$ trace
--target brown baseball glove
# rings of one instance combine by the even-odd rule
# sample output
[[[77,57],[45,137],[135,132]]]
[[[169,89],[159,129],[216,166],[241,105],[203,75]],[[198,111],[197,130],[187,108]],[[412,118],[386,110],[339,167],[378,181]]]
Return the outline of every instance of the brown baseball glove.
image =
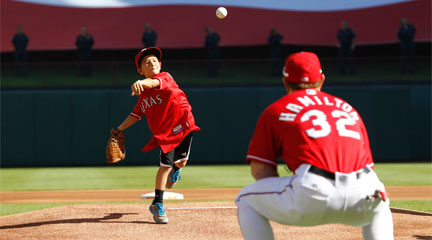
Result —
[[[111,129],[110,135],[106,148],[106,156],[107,162],[108,164],[112,164],[120,161],[124,159],[126,150],[125,147],[125,136],[122,131],[121,131],[117,129]]]

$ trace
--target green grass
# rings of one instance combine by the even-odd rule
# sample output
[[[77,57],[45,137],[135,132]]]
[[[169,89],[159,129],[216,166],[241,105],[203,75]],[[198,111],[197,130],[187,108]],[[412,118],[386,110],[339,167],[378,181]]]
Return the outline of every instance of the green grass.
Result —
[[[1,204],[0,207],[0,216],[3,216],[15,214],[22,213],[39,210],[49,208],[67,205],[71,205],[73,203],[33,203],[15,204],[11,204],[7,203],[9,204]]]
[[[158,167],[140,167],[87,167],[65,168],[12,168],[0,169],[0,187],[2,191],[57,190],[77,190],[100,189],[150,189],[154,188],[154,180]],[[182,188],[232,188],[244,186],[253,182],[248,165],[231,165],[209,166],[191,166],[184,167],[182,174],[182,180],[180,184]],[[281,164],[279,172],[285,176],[289,174]]]
[[[158,167],[139,166],[129,167],[87,167],[65,168],[6,168],[0,169],[0,187],[2,191],[50,190],[75,190],[98,189],[152,189],[154,186],[154,178]],[[182,172],[183,179],[179,185],[183,188],[217,188],[242,187],[253,182],[248,165],[225,165],[195,166],[191,165],[185,167]],[[375,169],[383,182],[388,186],[405,186],[432,185],[432,163],[413,163],[411,164],[376,164]],[[279,165],[279,172],[281,176],[287,176],[292,174],[285,170],[283,165]]]
[[[109,189],[153,189],[155,175],[158,167],[137,166],[133,167],[116,167],[86,167],[64,168],[6,168],[0,169],[0,191],[27,191],[50,190],[74,190]],[[182,172],[182,180],[177,186],[181,188],[240,188],[254,181],[250,173],[249,165],[225,165],[195,166],[191,165],[184,168]],[[407,164],[376,164],[375,170],[386,186],[432,186],[432,163],[417,163]],[[28,203],[24,204],[0,204],[0,216],[7,215],[76,203]],[[432,200],[424,201],[392,201],[390,206],[421,211],[432,212]],[[279,165],[278,169],[280,176],[288,176],[293,175],[283,165]]]
[[[0,169],[0,173],[1,187],[2,191],[50,190],[74,190],[97,189],[150,189],[154,188],[154,180],[158,167],[80,167],[78,168],[22,168]],[[252,178],[248,172],[247,166],[206,166],[202,167],[194,166],[187,166],[182,173],[183,179],[181,183],[182,188],[199,188],[206,187],[210,188],[221,187],[240,187],[252,182]],[[223,176],[231,177],[232,181],[227,181]]]
[[[432,213],[432,201],[430,200],[402,200],[398,201],[391,201],[390,204],[391,207],[406,209],[414,210],[419,211]]]
[[[376,164],[375,170],[382,182],[387,186],[421,186],[432,185],[432,163],[399,163],[395,164]]]

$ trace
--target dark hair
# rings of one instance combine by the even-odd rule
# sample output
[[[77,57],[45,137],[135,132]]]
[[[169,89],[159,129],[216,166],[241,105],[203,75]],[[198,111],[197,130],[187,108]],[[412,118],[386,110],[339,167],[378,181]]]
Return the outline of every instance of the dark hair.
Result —
[[[287,82],[287,85],[293,90],[298,91],[296,90],[301,90],[311,88],[318,88],[320,85],[322,81],[320,80],[312,83],[293,83]]]

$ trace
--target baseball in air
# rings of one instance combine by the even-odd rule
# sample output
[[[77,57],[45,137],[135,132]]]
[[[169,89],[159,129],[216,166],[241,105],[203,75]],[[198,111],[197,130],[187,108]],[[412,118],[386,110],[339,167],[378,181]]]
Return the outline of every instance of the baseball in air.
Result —
[[[228,13],[226,8],[222,7],[218,7],[220,8],[217,8],[216,12],[216,16],[221,19],[225,18],[226,17]]]

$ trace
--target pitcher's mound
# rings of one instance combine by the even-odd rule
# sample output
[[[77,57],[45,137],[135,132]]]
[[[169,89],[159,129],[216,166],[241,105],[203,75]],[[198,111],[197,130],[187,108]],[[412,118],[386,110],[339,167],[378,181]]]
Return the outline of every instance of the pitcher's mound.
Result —
[[[35,240],[58,239],[126,239],[130,240],[139,239],[205,240],[209,239],[216,240],[242,239],[237,217],[237,212],[234,202],[168,202],[164,203],[169,220],[169,224],[163,225],[155,224],[148,209],[150,203],[136,204],[100,204],[74,205],[58,207],[8,216],[0,217],[0,239],[30,239]],[[311,227],[293,227],[272,223],[275,239],[317,240],[322,239],[362,239],[361,229],[343,225],[335,224]],[[395,239],[427,239],[431,237],[430,227],[432,214],[398,210],[393,210]]]

